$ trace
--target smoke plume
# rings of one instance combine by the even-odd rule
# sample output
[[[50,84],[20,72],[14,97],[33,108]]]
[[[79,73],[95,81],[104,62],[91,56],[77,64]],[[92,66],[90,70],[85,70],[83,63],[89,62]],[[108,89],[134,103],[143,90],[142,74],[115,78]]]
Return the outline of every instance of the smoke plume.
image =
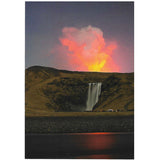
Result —
[[[111,57],[114,51],[117,47],[116,43],[112,43],[106,44],[105,40],[103,36],[103,32],[98,28],[90,26],[85,27],[80,29],[71,27],[66,27],[62,29],[62,35],[59,39],[62,45],[66,47],[67,48],[67,52],[65,53],[67,57],[66,59],[72,70],[83,71],[87,71],[108,72],[118,72],[120,68],[116,65]]]

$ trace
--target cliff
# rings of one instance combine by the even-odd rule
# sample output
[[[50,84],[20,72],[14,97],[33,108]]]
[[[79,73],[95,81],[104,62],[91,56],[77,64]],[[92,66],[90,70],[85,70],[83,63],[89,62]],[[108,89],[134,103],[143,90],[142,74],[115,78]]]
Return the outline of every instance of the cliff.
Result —
[[[32,115],[45,114],[49,114],[53,112],[73,112],[85,111],[88,92],[88,83],[98,82],[102,82],[101,90],[101,94],[100,94],[98,103],[94,106],[93,111],[96,112],[103,112],[109,109],[117,110],[122,111],[134,111],[134,73],[112,73],[90,72],[76,72],[56,69],[47,67],[38,66],[34,66],[25,70],[25,108],[26,116]]]

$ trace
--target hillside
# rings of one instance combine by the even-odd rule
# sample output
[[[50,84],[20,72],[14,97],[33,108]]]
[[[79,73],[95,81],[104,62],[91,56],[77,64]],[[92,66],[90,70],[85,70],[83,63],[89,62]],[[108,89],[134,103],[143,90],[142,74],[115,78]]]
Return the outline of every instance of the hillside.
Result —
[[[101,92],[98,103],[94,106],[93,111],[97,112],[101,112],[106,111],[109,109],[114,109],[114,110],[118,109],[122,111],[134,111],[134,73],[111,73],[89,72],[75,72],[62,70],[58,70],[53,68],[38,66],[34,66],[29,68],[25,72],[25,108],[26,116],[32,115],[36,115],[41,114],[41,115],[53,112],[63,112],[76,111],[74,112],[84,111],[86,107],[86,103],[88,92],[88,83],[98,82],[102,82],[102,87]]]

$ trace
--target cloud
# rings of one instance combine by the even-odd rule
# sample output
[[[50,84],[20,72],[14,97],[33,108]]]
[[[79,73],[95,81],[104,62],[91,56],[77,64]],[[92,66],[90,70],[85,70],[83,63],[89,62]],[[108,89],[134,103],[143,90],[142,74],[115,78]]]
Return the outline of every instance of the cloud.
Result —
[[[112,55],[117,47],[117,45],[115,42],[111,42],[107,44],[106,45],[105,39],[104,39],[102,30],[96,27],[88,26],[86,27],[80,28],[80,29],[72,27],[64,27],[62,30],[62,35],[59,39],[63,48],[64,46],[66,50],[63,53],[68,65],[68,66],[71,70],[86,71],[111,72],[118,72],[119,70],[119,66],[117,66],[114,62],[112,58]],[[63,55],[61,55],[61,58],[63,58]]]

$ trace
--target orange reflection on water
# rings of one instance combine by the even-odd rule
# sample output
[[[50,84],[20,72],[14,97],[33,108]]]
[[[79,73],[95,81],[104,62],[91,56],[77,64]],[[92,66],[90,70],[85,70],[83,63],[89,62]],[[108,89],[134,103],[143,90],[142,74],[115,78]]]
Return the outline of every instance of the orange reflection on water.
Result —
[[[85,149],[88,150],[93,151],[112,149],[113,146],[115,142],[115,138],[114,135],[113,135],[109,133],[89,133],[82,137],[79,137],[79,139],[77,143],[77,145],[79,145]]]
[[[110,132],[94,132],[94,133],[88,133],[88,134],[90,134],[90,135],[107,135],[108,133],[109,135],[113,133],[110,133]],[[87,133],[86,133],[87,134]]]
[[[109,155],[103,155],[99,154],[101,155],[95,154],[96,155],[92,154],[94,155],[87,155],[76,157],[78,159],[110,159],[113,158]]]

